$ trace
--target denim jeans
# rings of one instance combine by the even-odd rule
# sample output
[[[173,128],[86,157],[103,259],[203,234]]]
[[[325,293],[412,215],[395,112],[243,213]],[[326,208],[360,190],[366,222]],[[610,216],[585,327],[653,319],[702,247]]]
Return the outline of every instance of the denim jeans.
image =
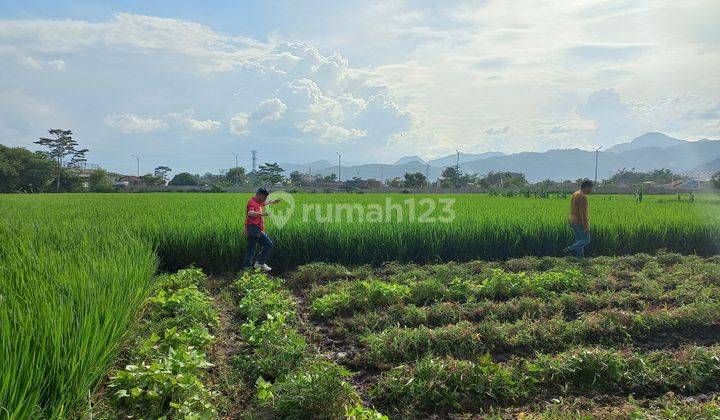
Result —
[[[261,250],[256,261],[259,264],[265,264],[274,245],[272,241],[266,233],[261,231],[258,226],[252,225],[247,226],[247,239],[248,245],[243,264],[243,268],[252,268],[253,257],[255,256],[256,247],[260,244]]]
[[[572,252],[578,257],[584,257],[584,249],[590,242],[590,235],[589,231],[586,231],[582,224],[570,223],[571,229],[572,227],[574,233],[575,243],[574,243],[565,249]]]

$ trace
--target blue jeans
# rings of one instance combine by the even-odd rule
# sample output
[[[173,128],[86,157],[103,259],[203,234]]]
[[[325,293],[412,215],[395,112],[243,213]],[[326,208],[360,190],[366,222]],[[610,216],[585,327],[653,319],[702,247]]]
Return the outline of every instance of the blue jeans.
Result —
[[[570,223],[570,225],[573,230],[575,239],[575,243],[574,243],[565,249],[574,253],[578,257],[584,257],[584,249],[590,242],[590,236],[589,231],[586,231],[582,224]]]
[[[252,262],[256,249],[257,245],[261,245],[261,250],[256,261],[259,264],[265,264],[274,245],[272,241],[266,233],[261,231],[258,226],[252,225],[247,226],[247,237],[248,245],[243,264],[243,268],[252,268]]]

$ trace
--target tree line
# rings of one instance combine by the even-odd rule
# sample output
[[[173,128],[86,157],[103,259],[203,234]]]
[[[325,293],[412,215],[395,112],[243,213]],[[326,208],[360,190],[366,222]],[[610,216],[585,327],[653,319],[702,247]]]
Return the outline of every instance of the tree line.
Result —
[[[116,190],[116,186],[108,172],[102,169],[93,170],[83,179],[76,168],[86,161],[85,155],[89,150],[80,148],[71,130],[51,129],[48,137],[43,137],[34,142],[47,150],[33,152],[21,147],[9,147],[0,145],[0,193],[17,192],[77,192],[84,191],[103,192]],[[153,172],[137,177],[123,177],[131,180],[134,184],[148,186],[215,186],[219,187],[269,185],[302,186],[338,186],[336,174],[322,175],[303,174],[295,170],[285,177],[283,168],[277,163],[265,162],[255,171],[248,172],[242,167],[232,168],[223,173],[198,175],[185,172],[178,173],[167,182],[171,168],[163,165],[155,168]],[[463,173],[458,167],[451,166],[444,169],[436,185],[442,188],[460,188],[473,187],[490,189],[524,187],[530,185],[524,174],[507,171],[491,172],[483,176]],[[665,168],[644,173],[633,169],[620,170],[609,179],[601,181],[603,186],[636,186],[648,182],[661,185],[688,179]],[[398,188],[422,188],[430,186],[430,182],[424,174],[417,172],[386,180],[385,185]],[[383,186],[378,180],[365,180],[355,177],[342,183],[344,188],[373,188]],[[569,180],[559,183],[549,180],[540,181],[539,186],[551,187],[574,182]],[[720,171],[713,175],[711,182],[716,189],[720,189]]]

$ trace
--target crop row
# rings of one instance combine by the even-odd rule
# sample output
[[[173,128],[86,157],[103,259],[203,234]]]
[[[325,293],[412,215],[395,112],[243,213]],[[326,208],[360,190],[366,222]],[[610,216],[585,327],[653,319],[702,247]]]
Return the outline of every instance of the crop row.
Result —
[[[449,301],[436,303],[426,306],[417,306],[413,304],[397,304],[389,306],[386,310],[365,312],[349,317],[334,318],[330,321],[334,334],[350,338],[355,335],[381,331],[392,326],[411,327],[418,327],[422,325],[429,327],[438,327],[463,321],[478,322],[487,321],[510,322],[522,319],[550,318],[559,317],[567,319],[574,319],[585,313],[608,309],[618,309],[634,311],[641,311],[659,306],[685,304],[716,299],[720,292],[720,287],[708,286],[696,288],[688,287],[674,290],[657,297],[635,292],[623,291],[615,292],[609,290],[586,294],[574,292],[541,298],[522,296],[503,301],[484,300],[460,303]]]
[[[634,313],[617,310],[603,310],[585,315],[575,320],[567,321],[561,318],[534,320],[523,319],[513,323],[501,323],[490,321],[475,324],[464,321],[457,324],[436,328],[421,326],[417,328],[391,327],[379,333],[366,335],[359,340],[364,344],[361,358],[363,362],[381,366],[391,363],[405,362],[419,358],[428,353],[461,357],[469,357],[490,353],[502,353],[532,350],[541,351],[560,351],[578,345],[596,344],[609,345],[625,345],[669,333],[694,334],[720,325],[720,302],[701,302],[670,309],[662,309]]]
[[[282,418],[325,418],[382,419],[386,417],[370,408],[363,407],[359,394],[348,381],[352,374],[343,367],[313,354],[304,338],[297,329],[298,318],[294,302],[282,286],[282,281],[259,273],[245,272],[234,284],[237,295],[237,315],[245,321],[241,327],[244,348],[237,358],[237,364],[256,385],[256,402],[260,413]]]
[[[157,292],[146,301],[147,310],[138,335],[130,349],[129,364],[112,375],[108,384],[113,410],[113,416],[128,418],[134,417],[151,418],[207,418],[216,416],[213,400],[215,394],[204,385],[208,370],[212,365],[208,360],[207,353],[215,340],[209,330],[218,326],[219,320],[211,299],[202,289],[205,277],[200,269],[187,269],[174,274],[157,277],[156,285]]]
[[[504,406],[540,399],[549,399],[565,395],[585,395],[593,393],[612,395],[629,395],[653,397],[668,392],[685,394],[720,390],[720,347],[688,347],[677,352],[659,351],[647,353],[638,353],[600,349],[581,349],[555,355],[540,355],[534,359],[513,359],[507,363],[494,363],[488,355],[472,361],[427,357],[410,366],[403,365],[384,373],[370,391],[371,400],[397,413],[422,412],[456,412],[479,411],[491,406]]]
[[[491,299],[504,300],[519,296],[548,296],[558,292],[579,291],[586,290],[590,281],[577,270],[551,271],[530,274],[524,273],[510,273],[495,268],[490,275],[480,280],[455,278],[448,282],[435,278],[413,281],[406,284],[388,282],[375,279],[344,282],[335,286],[335,291],[316,297],[311,301],[310,308],[313,315],[318,318],[327,318],[375,309],[401,303],[411,303],[419,305],[429,304],[438,301],[450,301],[463,302],[479,299]]]

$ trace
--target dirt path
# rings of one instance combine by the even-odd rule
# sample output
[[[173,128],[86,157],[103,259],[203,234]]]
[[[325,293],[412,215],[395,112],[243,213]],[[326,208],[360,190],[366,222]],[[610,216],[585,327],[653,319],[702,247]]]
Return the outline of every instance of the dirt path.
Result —
[[[231,282],[230,278],[208,277],[207,288],[213,298],[213,302],[220,319],[220,324],[215,332],[216,340],[210,354],[214,367],[211,372],[212,388],[219,391],[218,412],[221,419],[236,419],[241,418],[241,414],[246,411],[248,403],[252,397],[252,388],[245,384],[239,371],[233,364],[233,357],[239,354],[241,343],[239,325],[234,318],[234,306],[230,288]]]

